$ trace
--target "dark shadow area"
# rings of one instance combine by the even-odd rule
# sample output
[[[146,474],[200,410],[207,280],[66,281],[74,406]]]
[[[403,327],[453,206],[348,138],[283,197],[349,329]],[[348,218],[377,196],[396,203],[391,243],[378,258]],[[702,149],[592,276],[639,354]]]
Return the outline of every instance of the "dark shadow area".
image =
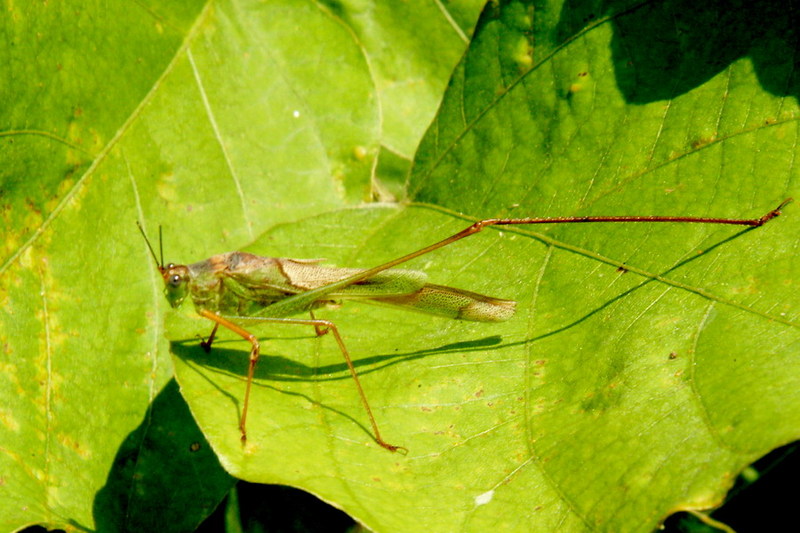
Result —
[[[313,366],[287,357],[264,354],[262,345],[262,353],[254,374],[256,380],[283,382],[326,382],[352,379],[343,356],[341,363]],[[464,353],[492,348],[504,348],[512,345],[503,342],[500,336],[494,335],[477,339],[446,344],[435,348],[386,354],[375,354],[364,357],[351,352],[352,362],[359,375],[366,375],[396,364],[435,355],[451,353]],[[249,350],[245,348],[236,349],[224,348],[227,343],[238,343],[243,346],[239,340],[226,340],[215,342],[209,353],[202,349],[195,338],[171,342],[171,351],[180,358],[190,362],[244,378],[247,374]],[[312,334],[305,337],[296,338],[297,342],[331,342],[334,348],[336,345],[333,337],[318,339]],[[271,337],[258,335],[259,339],[268,339]],[[342,333],[346,344],[348,334]]]
[[[797,502],[795,489],[800,471],[800,447],[797,442],[776,449],[749,467],[738,478],[733,488],[729,493],[724,504],[712,512],[707,513],[713,519],[721,522],[739,532],[762,531],[786,531],[796,519],[794,506]],[[682,512],[671,516],[665,521],[663,532],[670,533],[720,531],[705,524],[690,513]]]
[[[720,73],[733,62],[746,57],[752,61],[755,73],[764,89],[774,95],[799,97],[800,87],[798,72],[800,0],[749,2],[737,0],[727,2],[697,2],[690,0],[636,2],[620,0],[591,1],[571,0],[563,5],[555,42],[565,42],[594,22],[610,16],[613,28],[612,52],[617,83],[627,101],[640,104],[670,99],[689,92]]]
[[[233,513],[241,525],[241,531],[250,532],[260,531],[274,533],[344,533],[352,530],[356,524],[350,516],[304,491],[287,486],[254,484],[240,481],[228,499],[197,529],[197,533],[213,533],[229,530],[225,527],[226,513]]]
[[[98,532],[160,531],[168,524],[171,531],[192,531],[215,509],[236,481],[223,470],[217,458],[197,426],[173,379],[168,383],[151,404],[140,426],[128,435],[119,448],[105,485],[96,495],[93,510],[96,527]]]

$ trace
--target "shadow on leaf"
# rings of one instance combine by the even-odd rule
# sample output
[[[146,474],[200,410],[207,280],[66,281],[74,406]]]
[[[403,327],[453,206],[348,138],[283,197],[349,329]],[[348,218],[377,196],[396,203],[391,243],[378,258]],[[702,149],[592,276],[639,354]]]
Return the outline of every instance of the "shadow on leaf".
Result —
[[[214,510],[236,481],[223,470],[205,438],[197,426],[173,378],[162,390],[150,405],[141,424],[121,444],[103,488],[95,496],[93,512],[98,531],[158,531],[168,522],[172,531],[192,531]],[[193,490],[176,490],[176,479],[184,486],[191,486]]]
[[[563,7],[558,28],[558,41],[565,42],[596,21],[609,16],[614,27],[613,38],[611,45],[618,86],[628,102],[640,104],[672,99],[696,89],[742,58],[749,58],[763,88],[775,95],[799,97],[800,79],[796,75],[795,59],[800,49],[797,30],[799,2],[742,2],[724,3],[694,2],[687,0],[672,2],[636,2],[607,0],[600,2],[566,2]]]

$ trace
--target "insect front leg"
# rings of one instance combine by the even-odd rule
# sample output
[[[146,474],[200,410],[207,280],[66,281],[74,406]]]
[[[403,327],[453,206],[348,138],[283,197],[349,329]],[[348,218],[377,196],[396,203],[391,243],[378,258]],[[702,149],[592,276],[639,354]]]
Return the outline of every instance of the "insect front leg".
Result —
[[[260,356],[260,345],[256,337],[248,331],[227,319],[207,310],[200,310],[199,314],[215,322],[214,328],[208,341],[204,341],[206,345],[204,348],[209,350],[215,334],[219,325],[223,326],[238,334],[252,344],[249,360],[248,373],[244,400],[242,408],[239,426],[241,434],[241,439],[243,443],[247,440],[246,427],[246,422],[248,410],[251,387],[257,362]]]

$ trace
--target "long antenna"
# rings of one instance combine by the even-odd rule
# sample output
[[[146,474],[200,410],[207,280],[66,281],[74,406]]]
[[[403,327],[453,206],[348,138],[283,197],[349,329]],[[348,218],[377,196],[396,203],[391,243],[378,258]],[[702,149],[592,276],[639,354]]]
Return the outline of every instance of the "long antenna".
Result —
[[[151,244],[140,222],[138,220],[136,223],[141,233],[144,238],[150,252],[154,260],[160,271],[164,271],[163,260],[163,249],[162,230],[160,225],[159,227],[159,237],[161,257],[161,262],[157,257]]]
[[[163,248],[163,242],[162,227],[163,226],[159,225],[159,237],[160,259],[160,269],[162,270],[164,269]]]

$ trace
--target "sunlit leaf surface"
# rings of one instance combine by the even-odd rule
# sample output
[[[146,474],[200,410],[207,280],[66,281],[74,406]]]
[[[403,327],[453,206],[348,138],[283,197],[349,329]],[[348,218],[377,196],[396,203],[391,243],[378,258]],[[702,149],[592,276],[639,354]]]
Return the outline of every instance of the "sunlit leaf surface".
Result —
[[[800,423],[796,252],[800,210],[795,204],[763,228],[687,225],[569,225],[492,229],[411,262],[434,282],[518,301],[517,316],[501,324],[457,322],[386,307],[352,304],[316,312],[339,326],[385,439],[409,449],[405,456],[378,448],[343,360],[331,336],[316,337],[311,327],[254,326],[262,342],[244,447],[237,427],[244,391],[249,344],[224,331],[208,354],[198,345],[212,325],[193,315],[190,303],[173,312],[162,298],[162,282],[134,223],[140,219],[152,238],[163,223],[166,262],[189,263],[238,248],[269,256],[321,258],[336,266],[371,267],[444,238],[484,216],[655,215],[757,218],[797,193],[795,41],[788,22],[765,5],[733,11],[686,2],[528,5],[520,2],[488,5],[471,37],[480,6],[418,3],[393,7],[284,1],[103,5],[50,3],[12,7],[3,23],[3,59],[16,83],[3,86],[0,189],[5,236],[0,264],[0,529],[36,524],[69,529],[193,529],[232,485],[227,473],[252,482],[289,484],[313,492],[376,531],[560,530],[649,531],[676,509],[706,508],[719,503],[742,467],[798,435]],[[395,197],[403,203],[365,203]]]

